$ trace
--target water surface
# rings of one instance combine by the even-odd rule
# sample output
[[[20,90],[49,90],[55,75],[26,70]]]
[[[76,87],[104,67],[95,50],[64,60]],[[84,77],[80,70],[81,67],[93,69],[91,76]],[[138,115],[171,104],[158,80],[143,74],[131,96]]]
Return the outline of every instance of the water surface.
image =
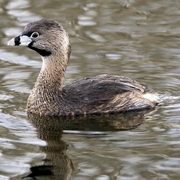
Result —
[[[174,180],[179,179],[180,159],[180,126],[179,122],[180,112],[179,94],[180,88],[180,49],[180,25],[179,21],[180,11],[179,0],[157,0],[107,0],[87,1],[79,0],[75,2],[70,0],[65,1],[47,0],[38,1],[32,0],[5,0],[0,2],[0,91],[0,179],[5,180],[29,179],[33,177],[40,179],[49,179],[100,180],[152,180]],[[41,18],[47,18],[56,20],[62,24],[69,34],[71,40],[72,52],[67,71],[65,82],[69,82],[73,80],[87,76],[93,76],[106,73],[127,76],[147,85],[164,96],[160,107],[145,115],[131,115],[124,118],[110,117],[100,118],[96,121],[89,119],[85,122],[76,120],[68,120],[58,121],[54,119],[43,119],[35,117],[28,118],[26,112],[26,103],[28,95],[35,81],[41,66],[41,60],[38,54],[24,47],[10,47],[6,46],[9,39],[21,33],[25,24]]]

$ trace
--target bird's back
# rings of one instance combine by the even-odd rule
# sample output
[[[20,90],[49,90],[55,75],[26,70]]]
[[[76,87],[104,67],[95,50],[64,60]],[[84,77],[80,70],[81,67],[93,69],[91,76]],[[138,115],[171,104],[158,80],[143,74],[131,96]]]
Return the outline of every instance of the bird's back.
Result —
[[[145,86],[140,84],[136,81],[131,80],[130,78],[120,76],[100,75],[90,78],[86,78],[75,81],[70,84],[65,86],[63,90],[65,91],[66,96],[77,115],[78,114],[98,114],[118,112],[123,112],[131,110],[136,110],[152,108],[157,104],[152,100],[145,98],[146,93],[154,95],[153,94],[150,89]]]

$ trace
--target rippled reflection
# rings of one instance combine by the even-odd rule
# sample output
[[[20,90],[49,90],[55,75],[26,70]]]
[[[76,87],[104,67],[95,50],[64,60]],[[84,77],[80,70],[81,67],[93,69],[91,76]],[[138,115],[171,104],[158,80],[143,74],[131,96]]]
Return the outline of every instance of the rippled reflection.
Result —
[[[98,116],[91,116],[84,118],[81,117],[73,119],[69,118],[45,117],[41,117],[33,114],[28,114],[28,119],[37,129],[37,134],[38,138],[46,142],[46,146],[40,146],[40,150],[45,153],[45,157],[42,161],[40,165],[33,165],[30,169],[31,173],[22,178],[27,179],[31,177],[33,179],[65,179],[63,180],[71,179],[74,169],[72,160],[66,155],[66,151],[68,147],[65,141],[62,140],[62,134],[63,132],[72,134],[77,135],[84,135],[96,138],[101,137],[106,137],[106,132],[108,131],[127,130],[134,129],[145,121],[144,114],[148,112],[145,111],[137,111],[139,112],[134,112],[123,114],[112,115]],[[105,132],[99,132],[103,130]]]
[[[70,0],[52,1],[43,0],[39,1],[31,0],[2,0],[0,4],[0,15],[1,19],[0,28],[0,140],[0,179],[20,179],[35,176],[34,171],[39,172],[44,164],[48,165],[48,172],[52,171],[52,161],[43,161],[54,157],[54,164],[58,161],[58,157],[63,157],[68,167],[64,170],[66,178],[71,176],[76,180],[97,179],[95,180],[122,179],[140,180],[148,179],[167,179],[171,180],[178,179],[180,175],[179,171],[180,165],[179,150],[180,146],[179,135],[180,100],[179,96],[180,86],[180,62],[179,24],[180,6],[179,1],[157,0],[148,1],[134,0],[98,0],[93,2],[80,0],[74,1]],[[147,85],[162,94],[163,100],[155,112],[138,117],[131,121],[134,117],[130,116],[122,121],[113,117],[101,119],[99,124],[91,119],[86,122],[74,120],[70,120],[66,123],[62,123],[63,130],[66,129],[65,135],[60,129],[58,139],[53,137],[48,141],[46,137],[42,135],[47,128],[44,121],[40,131],[37,126],[29,122],[26,113],[26,100],[39,72],[41,65],[41,60],[38,54],[25,48],[15,48],[6,46],[9,39],[21,33],[24,25],[40,18],[47,18],[54,19],[60,22],[68,32],[71,40],[72,48],[72,53],[66,75],[66,83],[78,78],[106,73],[127,76]],[[54,156],[55,148],[60,151]],[[119,131],[123,130],[132,129],[128,131]],[[58,171],[59,174],[64,171]]]

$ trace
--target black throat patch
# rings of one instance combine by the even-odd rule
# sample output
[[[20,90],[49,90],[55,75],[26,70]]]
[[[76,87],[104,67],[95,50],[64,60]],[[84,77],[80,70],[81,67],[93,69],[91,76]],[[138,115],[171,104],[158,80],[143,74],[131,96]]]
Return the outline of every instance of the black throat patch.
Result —
[[[40,49],[33,47],[33,43],[35,42],[31,42],[28,46],[30,49],[34,50],[42,56],[45,57],[50,56],[52,53],[49,51],[43,50],[45,49]]]

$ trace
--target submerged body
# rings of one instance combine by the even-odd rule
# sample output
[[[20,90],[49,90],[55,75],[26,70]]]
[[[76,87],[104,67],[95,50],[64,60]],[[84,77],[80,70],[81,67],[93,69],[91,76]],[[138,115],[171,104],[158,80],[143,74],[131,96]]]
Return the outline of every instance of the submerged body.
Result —
[[[63,82],[66,68],[70,54],[70,45],[68,36],[63,28],[55,21],[42,19],[42,20],[30,23],[26,26],[22,34],[9,41],[9,45],[21,45],[26,46],[40,54],[42,58],[43,62],[41,70],[34,87],[29,96],[27,104],[27,109],[29,113],[52,116],[69,116],[82,115],[97,114],[121,112],[154,108],[157,104],[158,96],[155,94],[145,86],[126,77],[119,76],[101,75],[89,78],[86,78],[75,81],[68,85],[63,86]]]

